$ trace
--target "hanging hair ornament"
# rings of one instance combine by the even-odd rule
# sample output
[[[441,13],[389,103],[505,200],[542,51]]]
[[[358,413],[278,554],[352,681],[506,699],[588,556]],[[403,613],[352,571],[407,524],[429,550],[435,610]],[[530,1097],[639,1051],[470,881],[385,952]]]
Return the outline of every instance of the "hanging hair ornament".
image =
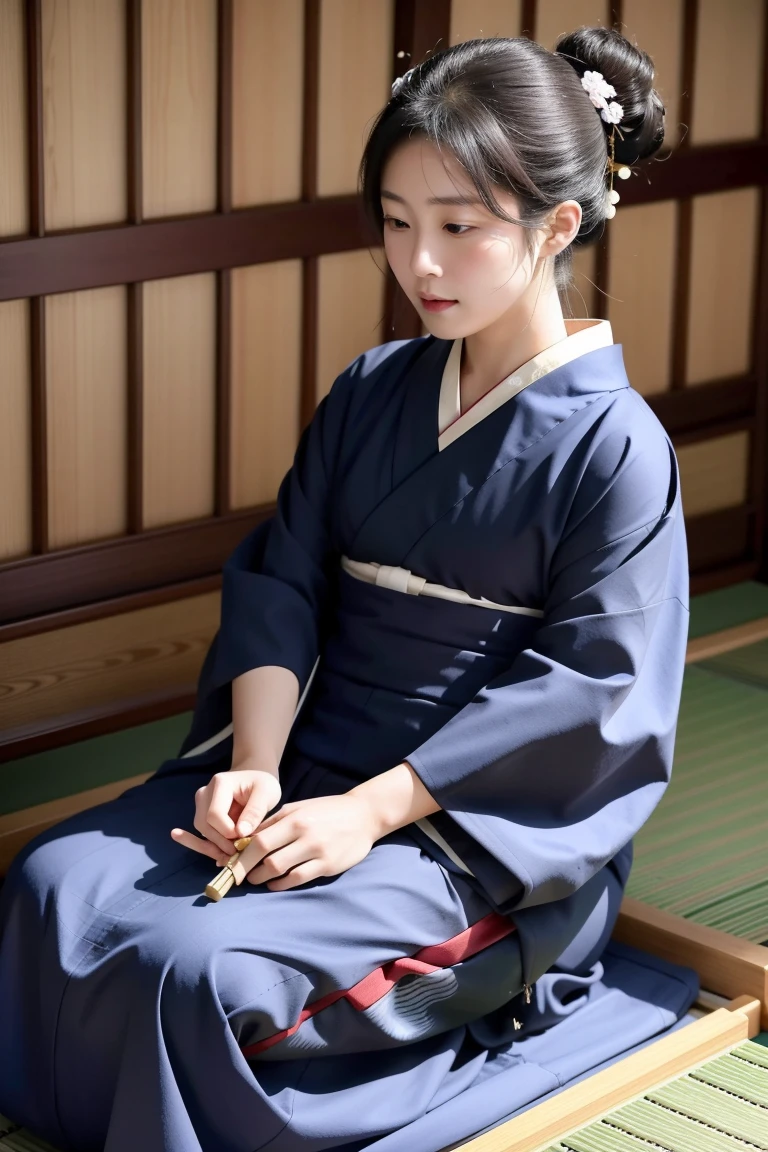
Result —
[[[623,106],[608,98],[616,96],[616,89],[606,81],[601,73],[594,71],[586,71],[581,79],[581,85],[587,93],[594,107],[598,109],[604,122],[613,125],[609,138],[610,157],[608,161],[608,168],[610,176],[609,186],[606,196],[605,216],[611,220],[616,214],[616,206],[620,199],[619,193],[613,189],[613,177],[615,172],[622,179],[627,179],[631,174],[630,169],[623,165],[617,166],[615,162],[615,132],[620,131],[617,127],[624,115]]]

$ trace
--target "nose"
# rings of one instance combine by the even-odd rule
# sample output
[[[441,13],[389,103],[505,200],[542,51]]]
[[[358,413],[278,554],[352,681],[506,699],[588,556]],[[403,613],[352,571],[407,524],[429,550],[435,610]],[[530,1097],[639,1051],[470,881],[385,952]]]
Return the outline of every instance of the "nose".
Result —
[[[411,257],[411,271],[415,278],[425,279],[431,276],[442,276],[442,268],[433,245],[429,243],[426,237],[416,237]]]

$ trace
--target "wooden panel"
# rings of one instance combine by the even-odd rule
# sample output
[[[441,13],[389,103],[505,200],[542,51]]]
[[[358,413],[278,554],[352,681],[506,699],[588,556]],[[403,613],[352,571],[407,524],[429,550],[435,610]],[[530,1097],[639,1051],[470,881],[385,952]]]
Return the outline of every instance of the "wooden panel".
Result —
[[[31,420],[30,401],[29,306],[27,301],[13,301],[0,304],[0,346],[3,358],[2,383],[0,390],[0,559],[19,557],[30,552],[32,544],[31,473]]]
[[[749,435],[744,431],[676,447],[676,452],[680,469],[683,506],[686,517],[742,505],[746,502],[748,490],[748,467]]]
[[[212,273],[145,283],[143,292],[144,474],[144,527],[149,528],[213,514],[214,495],[215,391],[215,278]]]
[[[696,48],[696,65],[690,142],[697,144],[758,137],[760,130],[762,82],[763,27],[765,18],[765,0],[740,0],[736,3],[725,3],[721,0],[699,0]]]
[[[121,534],[125,527],[126,478],[126,288],[114,287],[48,297],[46,301],[46,386],[48,455],[49,547],[58,548]]]
[[[653,58],[655,69],[654,85],[661,97],[666,108],[665,125],[665,146],[673,146],[680,138],[679,112],[680,104],[683,18],[683,0],[622,0],[622,32]]]
[[[303,0],[282,0],[278,5],[272,0],[235,0],[233,11],[233,203],[235,207],[264,203],[298,200],[301,194],[302,109],[303,91]]]
[[[755,289],[756,256],[758,249],[758,221],[760,194],[757,189],[745,189],[695,198],[693,208],[690,296],[689,302],[687,383],[694,384],[745,373],[751,366],[751,339]]]
[[[385,287],[384,256],[382,250],[362,251],[330,255],[319,258],[317,354],[317,400],[328,392],[336,376],[360,353],[383,342],[384,291]]]
[[[627,371],[633,387],[645,395],[667,390],[670,378],[676,223],[676,206],[672,201],[651,205],[620,208],[608,225],[610,235],[608,289],[608,315],[612,325],[616,342],[622,344]]]
[[[0,0],[0,157],[0,236],[26,233],[28,226],[27,121],[25,88],[26,82],[24,20],[23,0]]]
[[[215,592],[77,625],[42,635],[26,637],[0,645],[0,730],[9,729],[165,689],[173,685],[195,683],[207,648],[219,624],[220,596]]]
[[[357,187],[357,170],[367,135],[373,120],[390,96],[394,18],[394,0],[321,0],[318,120],[318,157],[317,192],[319,197],[354,192]]]
[[[145,217],[209,211],[216,206],[217,22],[215,0],[152,0],[142,6],[143,164]]]
[[[126,215],[126,99],[125,0],[60,0],[42,5],[43,113],[45,200],[45,224],[47,231],[124,220]]]
[[[595,285],[597,249],[593,243],[585,247],[573,247],[573,258],[572,281],[567,290],[567,296],[573,317],[581,317],[590,318],[596,316],[596,289]]]
[[[505,37],[515,37],[520,36],[522,0],[452,0],[451,6],[450,43],[453,44],[475,38],[500,36]]]
[[[235,509],[274,501],[282,476],[290,466],[298,438],[299,420],[301,337],[301,261],[289,261],[235,270],[232,276],[232,377],[231,470],[232,504]]]
[[[553,49],[556,41],[560,36],[582,26],[606,25],[608,17],[608,0],[538,0],[536,11],[535,39],[549,49]]]

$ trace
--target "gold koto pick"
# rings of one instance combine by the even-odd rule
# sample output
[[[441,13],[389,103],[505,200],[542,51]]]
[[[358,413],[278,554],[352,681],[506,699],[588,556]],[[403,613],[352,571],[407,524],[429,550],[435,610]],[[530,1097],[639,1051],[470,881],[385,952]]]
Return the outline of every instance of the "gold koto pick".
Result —
[[[234,866],[238,861],[242,852],[251,843],[251,836],[246,836],[235,841],[236,852],[227,862],[223,868],[206,887],[204,893],[210,900],[217,901],[227,894],[236,881]]]

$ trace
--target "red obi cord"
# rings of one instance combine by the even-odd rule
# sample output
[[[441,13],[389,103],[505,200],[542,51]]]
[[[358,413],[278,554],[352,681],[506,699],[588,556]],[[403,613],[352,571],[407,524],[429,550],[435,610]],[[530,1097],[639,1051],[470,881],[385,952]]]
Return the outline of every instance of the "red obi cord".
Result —
[[[374,970],[351,988],[339,990],[322,997],[304,1009],[296,1023],[291,1027],[243,1048],[242,1052],[245,1057],[257,1055],[296,1033],[304,1022],[324,1009],[343,999],[347,1000],[355,1010],[362,1011],[369,1008],[389,992],[400,979],[407,975],[426,974],[450,967],[484,950],[515,931],[515,925],[508,919],[496,913],[490,913],[458,935],[444,942],[423,948],[413,956],[393,960]]]

